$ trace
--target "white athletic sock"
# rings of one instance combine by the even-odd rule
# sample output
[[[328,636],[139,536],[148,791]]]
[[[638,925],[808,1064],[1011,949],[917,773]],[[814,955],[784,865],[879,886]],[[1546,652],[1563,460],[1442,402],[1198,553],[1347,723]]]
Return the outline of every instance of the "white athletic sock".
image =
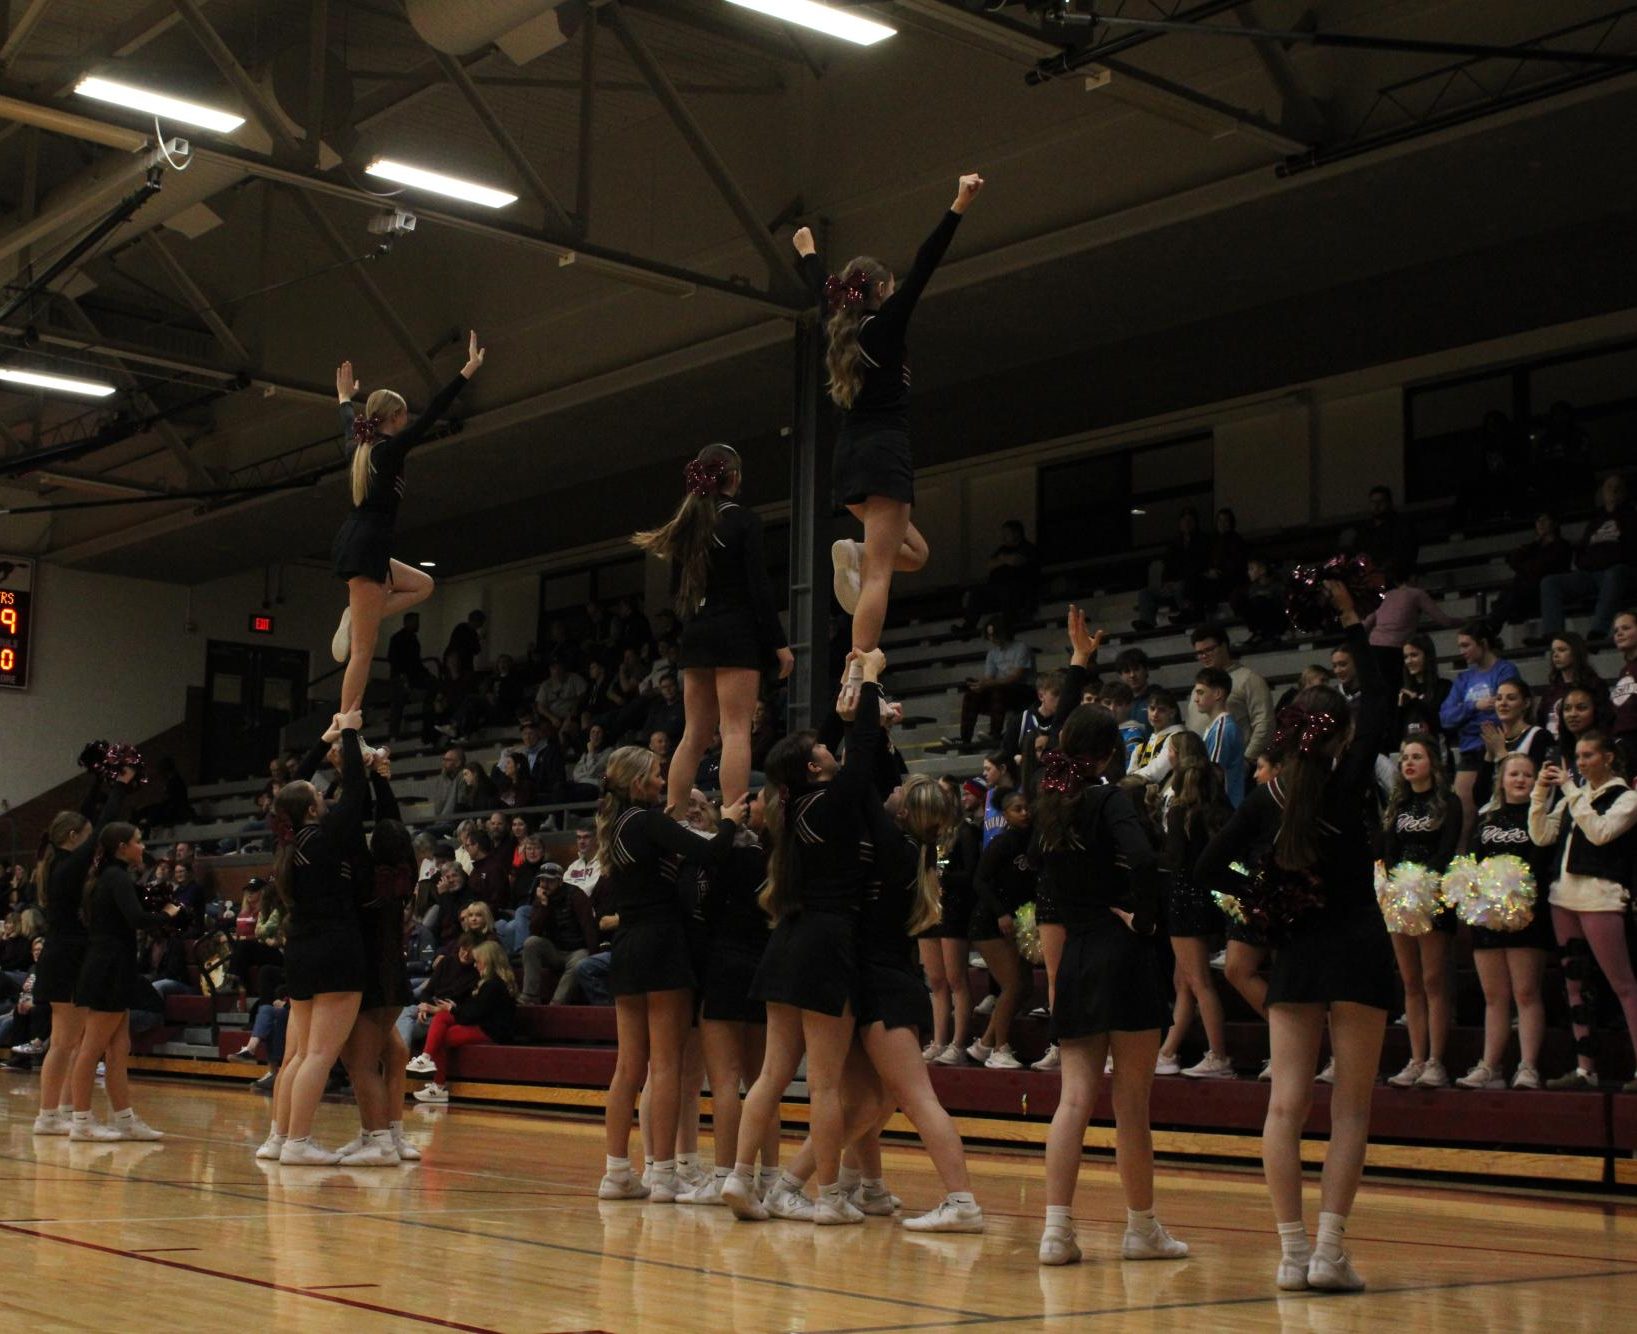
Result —
[[[700,1168],[700,1155],[696,1152],[690,1153],[678,1153],[675,1159],[677,1170],[696,1169]]]
[[[780,1188],[798,1194],[803,1192],[806,1183],[785,1171],[780,1171],[775,1184]]]
[[[970,1191],[951,1191],[946,1196],[946,1202],[962,1207],[976,1204],[975,1196]]]
[[[1066,1231],[1072,1231],[1071,1206],[1052,1206],[1048,1205],[1046,1209],[1046,1228],[1060,1228]]]
[[[673,1158],[669,1160],[657,1160],[652,1163],[653,1169],[656,1174],[664,1174],[675,1175],[677,1167],[677,1160]]]
[[[862,1174],[860,1170],[847,1167],[844,1163],[839,1170],[838,1183],[850,1191],[862,1182]]]
[[[286,1132],[275,1122],[270,1125],[270,1135],[283,1139],[287,1138]]]
[[[629,1157],[618,1157],[608,1156],[605,1160],[605,1174],[617,1180],[628,1180],[631,1175],[631,1163]]]
[[[718,1166],[713,1169],[714,1178],[719,1182],[724,1182],[732,1173],[734,1169]]]
[[[113,1112],[112,1120],[131,1120],[135,1119],[135,1114],[133,1108],[127,1108]]]
[[[402,1134],[403,1124],[402,1120],[394,1120],[389,1123],[388,1132],[395,1137]]]
[[[72,1113],[72,1120],[77,1123],[88,1124],[94,1119],[90,1111],[82,1111],[74,1110]]]
[[[56,1112],[57,1116],[64,1120],[71,1120],[74,1110],[72,1102],[58,1105]]]
[[[736,1162],[731,1175],[738,1177],[748,1185],[754,1184],[756,1177],[756,1170],[753,1163]]]
[[[1152,1232],[1157,1225],[1157,1220],[1153,1209],[1141,1210],[1135,1210],[1127,1208],[1127,1226],[1128,1230],[1144,1233]]]
[[[747,1165],[740,1165],[745,1167],[745,1173],[747,1180],[754,1178],[758,1186],[764,1193],[776,1183],[780,1174],[780,1169],[776,1167],[763,1167],[758,1174],[754,1173],[753,1169]]]
[[[1314,1253],[1327,1260],[1335,1260],[1341,1257],[1343,1239],[1347,1218],[1344,1214],[1321,1212],[1319,1216],[1318,1228]]]
[[[305,1144],[310,1142],[310,1136],[305,1136],[301,1137],[287,1137],[286,1143],[292,1145],[298,1145]]]
[[[1283,1258],[1303,1262],[1311,1255],[1312,1247],[1307,1235],[1304,1221],[1277,1224]]]

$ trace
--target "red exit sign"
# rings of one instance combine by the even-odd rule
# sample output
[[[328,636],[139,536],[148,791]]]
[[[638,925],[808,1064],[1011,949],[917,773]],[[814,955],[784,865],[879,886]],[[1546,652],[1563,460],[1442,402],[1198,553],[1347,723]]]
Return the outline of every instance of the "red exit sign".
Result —
[[[249,632],[255,634],[269,635],[274,633],[275,625],[273,616],[265,613],[252,613],[249,617],[248,626]]]

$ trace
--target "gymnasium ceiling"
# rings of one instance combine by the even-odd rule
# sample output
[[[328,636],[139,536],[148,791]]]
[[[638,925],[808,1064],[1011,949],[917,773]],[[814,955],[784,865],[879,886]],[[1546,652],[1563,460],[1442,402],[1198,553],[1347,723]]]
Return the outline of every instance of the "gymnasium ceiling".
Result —
[[[341,357],[416,401],[460,364],[460,330],[476,325],[491,357],[461,406],[465,427],[415,456],[403,518],[405,552],[456,573],[572,546],[658,517],[648,470],[713,438],[762,443],[765,497],[780,494],[794,298],[777,283],[727,196],[735,193],[783,253],[796,220],[820,226],[835,259],[867,249],[902,267],[967,168],[989,180],[917,322],[917,394],[933,405],[1048,363],[1061,367],[1091,426],[1222,386],[1185,368],[1249,356],[1224,330],[1291,326],[1283,312],[1334,308],[1338,328],[1360,293],[1404,287],[1403,331],[1441,337],[1438,304],[1477,308],[1517,293],[1517,313],[1548,318],[1568,257],[1588,263],[1637,219],[1637,178],[1617,127],[1637,124],[1637,75],[1598,67],[1488,60],[1453,71],[1453,57],[1099,29],[1108,62],[1030,87],[1024,77],[1054,46],[1032,36],[1021,4],[987,20],[956,0],[884,0],[866,7],[901,31],[867,49],[784,28],[717,0],[616,0],[596,34],[591,116],[582,126],[585,32],[520,64],[490,45],[455,57],[511,143],[510,158],[394,0],[11,0],[0,101],[0,281],[25,286],[102,216],[73,205],[134,165],[143,119],[71,95],[89,71],[246,111],[251,121],[232,137],[182,130],[201,151],[126,223],[0,325],[0,363],[120,380],[122,393],[97,406],[0,389],[0,506],[76,503],[110,498],[109,484],[161,497],[140,505],[0,517],[0,547],[90,568],[191,583],[274,560],[321,558],[346,501],[339,478],[209,510],[164,494],[281,481],[336,462],[330,380]],[[1493,0],[1212,3],[1128,0],[1108,14],[1506,45],[1543,38],[1542,6]],[[486,211],[401,195],[421,223],[377,257],[362,165],[378,152],[506,187],[519,194],[498,236],[458,225]],[[1619,6],[1564,0],[1549,7],[1558,47],[1637,52],[1637,19]],[[666,74],[732,180],[710,176],[645,77],[648,62]],[[304,132],[314,8],[324,13],[323,147],[314,163]],[[261,128],[229,66],[287,112],[280,142]],[[1301,360],[1271,334],[1255,375],[1277,385]],[[114,413],[132,422],[75,457],[27,460],[107,428]],[[548,217],[523,168],[586,227]],[[1585,300],[1631,303],[1612,278]],[[1441,292],[1429,271],[1473,286]],[[1497,93],[1517,104],[1478,116]],[[1322,165],[1280,174],[1312,152]]]

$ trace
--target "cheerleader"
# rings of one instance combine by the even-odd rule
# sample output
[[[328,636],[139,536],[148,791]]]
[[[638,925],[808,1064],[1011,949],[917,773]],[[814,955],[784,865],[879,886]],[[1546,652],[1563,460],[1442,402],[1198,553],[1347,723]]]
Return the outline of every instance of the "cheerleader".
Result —
[[[70,1070],[87,1021],[87,1012],[74,1002],[74,991],[90,939],[81,912],[85,888],[102,831],[121,818],[136,781],[135,770],[125,767],[112,784],[95,826],[79,812],[61,811],[52,820],[41,841],[34,874],[36,900],[46,917],[45,942],[35,970],[34,1004],[50,1003],[51,1042],[41,1068],[40,1105],[32,1132],[37,1135],[69,1135],[73,1108],[67,1094]]]
[[[349,458],[353,509],[339,529],[332,545],[333,572],[348,584],[348,606],[331,641],[334,661],[347,663],[341,690],[341,710],[348,714],[361,710],[382,619],[400,614],[430,597],[434,582],[425,572],[390,557],[397,511],[405,489],[403,470],[407,451],[420,442],[485,362],[474,331],[470,336],[468,358],[458,375],[435,396],[424,412],[411,421],[406,401],[394,391],[381,388],[369,394],[363,416],[358,416],[352,400],[360,388],[350,361],[344,361],[335,373],[344,445]]]
[[[908,325],[916,304],[949,246],[962,217],[985,184],[981,175],[962,175],[955,200],[921,248],[901,287],[882,262],[864,255],[849,262],[839,275],[825,276],[810,229],[800,228],[793,239],[803,277],[826,301],[830,400],[842,411],[834,452],[834,499],[863,524],[864,540],[840,540],[832,546],[836,598],[853,619],[852,644],[861,654],[877,647],[885,618],[893,573],[918,571],[927,563],[928,544],[910,520],[914,496],[913,458],[909,435],[910,374],[906,342]],[[856,695],[861,678],[856,657],[844,688]]]
[[[686,496],[665,526],[633,535],[632,543],[650,554],[671,561],[678,572],[677,614],[683,619],[677,656],[682,675],[686,727],[668,768],[667,810],[679,812],[697,777],[700,760],[719,728],[721,736],[721,792],[730,805],[747,797],[751,767],[750,731],[764,669],[776,665],[779,679],[789,676],[795,662],[774,603],[764,552],[762,519],[737,501],[743,477],[740,455],[727,444],[708,444],[685,468]]]
[[[1153,1150],[1148,1104],[1162,1029],[1169,1015],[1155,940],[1159,874],[1156,856],[1124,791],[1104,780],[1121,745],[1118,722],[1108,710],[1082,704],[1065,719],[1056,748],[1044,757],[1036,805],[1035,846],[1042,873],[1068,934],[1058,971],[1052,1020],[1060,1051],[1061,1093],[1048,1135],[1046,1155],[1046,1221],[1038,1252],[1041,1265],[1066,1265],[1080,1260],[1071,1214],[1084,1140],[1106,1061],[1112,1054],[1116,1157],[1128,1207],[1121,1257],[1131,1260],[1183,1258],[1189,1248],[1169,1236],[1153,1211]],[[1092,643],[1082,614],[1071,608],[1069,629],[1077,660]]]
[[[967,936],[978,947],[987,969],[1001,989],[983,1035],[965,1050],[973,1061],[992,1069],[1021,1069],[1009,1043],[1012,1020],[1028,994],[1031,976],[1013,938],[1015,911],[1035,898],[1036,871],[1029,857],[1031,826],[1028,800],[1021,791],[1008,791],[1000,803],[1004,827],[984,849],[974,877],[975,903]]]
[[[1266,996],[1268,985],[1260,970],[1270,954],[1265,934],[1251,923],[1234,921],[1228,924],[1223,976],[1265,1023],[1268,1016]],[[1256,758],[1253,776],[1255,785],[1261,787],[1275,781],[1282,771],[1282,759],[1275,753],[1268,749]],[[1272,1056],[1264,1061],[1258,1076],[1259,1081],[1271,1080]],[[1318,1078],[1323,1082],[1330,1082],[1333,1075],[1333,1063],[1328,1063]],[[1265,855],[1267,848],[1253,850],[1253,861]]]
[[[941,864],[940,920],[920,935],[917,947],[930,990],[933,1014],[932,1039],[922,1051],[925,1060],[947,1065],[964,1064],[972,1007],[968,978],[970,947],[968,933],[973,903],[973,878],[980,853],[981,833],[976,819],[985,793],[976,779],[960,783],[946,774],[938,780],[958,812]]]
[[[1535,783],[1536,764],[1528,754],[1520,751],[1507,756],[1497,764],[1496,796],[1480,813],[1475,839],[1476,856],[1482,861],[1501,856],[1513,856],[1528,862],[1536,888],[1536,898],[1529,924],[1514,932],[1480,926],[1471,928],[1474,960],[1485,998],[1484,1056],[1465,1076],[1454,1081],[1460,1088],[1497,1089],[1506,1087],[1502,1062],[1511,1034],[1511,1007],[1516,1002],[1520,1061],[1511,1086],[1516,1089],[1538,1089],[1541,1084],[1538,1067],[1546,1020],[1541,988],[1547,957],[1556,945],[1546,893],[1552,877],[1551,849],[1534,845],[1529,833],[1530,795]]]
[[[1358,664],[1361,693],[1352,713],[1340,692],[1325,686],[1306,687],[1278,715],[1273,747],[1283,758],[1280,776],[1249,794],[1205,851],[1195,871],[1199,883],[1237,895],[1247,892],[1232,864],[1270,849],[1259,861],[1265,877],[1300,890],[1285,896],[1293,904],[1318,903],[1304,913],[1282,912],[1267,995],[1272,1061],[1272,1089],[1264,1129],[1264,1167],[1282,1248],[1275,1282],[1280,1289],[1360,1290],[1365,1285],[1343,1250],[1345,1226],[1362,1174],[1372,1089],[1377,1075],[1388,1009],[1394,1001],[1393,952],[1374,892],[1374,765],[1394,703],[1388,694],[1347,588],[1332,581],[1326,585]],[[1303,1220],[1301,1135],[1308,1116],[1327,1011],[1335,1071],[1329,1109],[1331,1133],[1324,1157],[1317,1245],[1310,1245]]]
[[[1229,809],[1219,769],[1211,762],[1202,739],[1195,733],[1181,732],[1169,744],[1171,772],[1158,795],[1157,824],[1160,828],[1167,887],[1165,924],[1175,958],[1175,1000],[1171,1030],[1159,1053],[1155,1074],[1227,1079],[1236,1077],[1227,1053],[1224,1010],[1210,968],[1210,939],[1225,930],[1224,918],[1207,891],[1196,883],[1192,870],[1211,837],[1223,826]],[[1182,1070],[1176,1055],[1193,1021],[1196,1009],[1210,1045],[1200,1062]]]
[[[338,715],[334,724],[340,731],[341,787],[332,804],[307,780],[284,785],[275,803],[273,825],[277,845],[273,876],[285,917],[287,987],[291,1003],[286,1058],[275,1084],[272,1130],[255,1156],[287,1165],[331,1165],[341,1156],[322,1149],[310,1139],[312,1123],[330,1073],[353,1030],[370,969],[355,904],[354,861],[368,801],[368,788],[358,733],[360,713]]]
[[[74,1109],[69,1134],[70,1140],[159,1140],[163,1134],[146,1125],[131,1107],[127,1069],[130,1048],[129,1011],[138,976],[136,957],[138,931],[159,931],[183,910],[172,902],[157,914],[143,909],[133,877],[142,870],[144,845],[140,830],[126,822],[111,822],[98,835],[91,873],[82,893],[82,914],[88,933],[83,961],[74,987],[73,1006],[85,1012],[84,1029],[74,1059],[71,1080]],[[104,1060],[108,1098],[114,1111],[107,1125],[99,1125],[92,1116],[92,1097],[97,1063]]]
[[[665,814],[657,805],[665,791],[661,761],[648,749],[626,745],[611,754],[596,818],[598,861],[608,872],[620,925],[610,961],[609,984],[615,998],[619,1054],[605,1109],[606,1166],[597,1197],[609,1200],[647,1198],[659,1203],[674,1202],[680,1192],[675,1156],[654,1162],[648,1184],[633,1176],[629,1156],[630,1131],[645,1077],[650,1084],[651,1140],[657,1151],[675,1154],[683,1056],[691,1025],[696,980],[678,890],[678,871],[686,858],[716,867],[726,861],[745,813],[744,798],[724,810],[716,837],[704,839]]]
[[[1531,693],[1527,684],[1520,679],[1504,681],[1496,687],[1494,697],[1495,723],[1483,725],[1480,730],[1484,747],[1484,767],[1480,769],[1473,796],[1480,810],[1491,802],[1495,792],[1499,764],[1508,754],[1521,753],[1528,755],[1538,770],[1554,740],[1548,728],[1530,724]]]
[[[872,799],[873,774],[882,739],[878,683],[886,658],[877,650],[849,657],[848,678],[859,667],[857,714],[843,765],[813,731],[798,732],[779,741],[769,754],[765,772],[778,795],[765,813],[770,849],[767,885],[760,900],[776,923],[755,979],[753,993],[767,1004],[768,1044],[761,1072],[744,1101],[734,1171],[722,1189],[722,1197],[739,1219],[766,1219],[769,1212],[753,1192],[753,1156],[778,1118],[778,1104],[806,1050],[811,1125],[821,1200],[839,1206],[845,1194],[838,1182],[843,1137],[842,1070],[852,1044],[858,976],[857,924],[866,878],[860,847],[867,839],[866,803]]]
[[[1422,736],[1405,737],[1400,746],[1397,778],[1383,820],[1382,860],[1389,870],[1412,862],[1441,877],[1455,855],[1461,832],[1459,809],[1445,777],[1433,743]],[[1420,935],[1391,932],[1391,940],[1403,986],[1411,1055],[1405,1067],[1386,1081],[1394,1087],[1441,1088],[1451,1082],[1442,1060],[1451,1022],[1447,969],[1450,945],[1458,925],[1454,908],[1444,907],[1433,916],[1431,929]]]
[[[1549,1090],[1599,1087],[1585,993],[1592,959],[1603,973],[1622,1008],[1628,1033],[1637,1035],[1637,985],[1628,951],[1625,918],[1630,899],[1629,881],[1637,845],[1637,797],[1616,771],[1614,742],[1605,732],[1587,730],[1576,741],[1576,763],[1581,780],[1577,785],[1562,766],[1548,763],[1536,779],[1528,815],[1531,841],[1551,849],[1558,869],[1550,893],[1554,934],[1564,950],[1563,967],[1577,1054],[1577,1068],[1546,1083]],[[1637,1092],[1636,1077],[1624,1086],[1624,1092]]]

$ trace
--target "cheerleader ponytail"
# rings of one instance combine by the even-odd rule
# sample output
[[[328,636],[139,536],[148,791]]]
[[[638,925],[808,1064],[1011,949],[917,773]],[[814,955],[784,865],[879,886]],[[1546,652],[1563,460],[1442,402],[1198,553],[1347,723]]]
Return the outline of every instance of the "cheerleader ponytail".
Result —
[[[729,445],[716,443],[705,446],[684,468],[685,496],[669,521],[660,528],[636,532],[629,540],[643,551],[673,563],[678,571],[678,591],[675,604],[678,615],[686,617],[696,611],[704,596],[710,551],[715,540],[718,495],[731,493],[741,472],[740,455]]]
[[[907,927],[910,935],[917,935],[933,926],[942,916],[942,890],[937,865],[940,852],[953,831],[959,816],[958,804],[935,778],[921,773],[906,778],[902,794],[902,818],[905,829],[918,844],[919,852],[916,898],[908,918]]]
[[[813,731],[803,731],[783,738],[771,748],[764,767],[768,782],[764,811],[764,822],[769,844],[769,854],[766,883],[758,897],[758,903],[775,924],[800,904],[795,901],[795,835],[790,826],[790,807],[793,798],[802,794],[808,787],[807,769],[817,737]]]
[[[36,901],[43,910],[48,907],[51,870],[63,846],[69,838],[82,829],[89,830],[89,822],[79,812],[61,811],[53,819],[40,840],[33,878],[36,891]]]
[[[102,869],[109,863],[117,860],[117,850],[138,835],[139,831],[136,825],[126,822],[114,822],[105,826],[98,837],[96,849],[82,890],[81,913],[82,920],[87,917],[91,892],[95,885]]]
[[[858,337],[861,324],[869,310],[878,285],[891,281],[892,273],[879,261],[867,256],[860,256],[849,263],[839,276],[833,275],[826,281],[828,393],[833,402],[842,409],[852,408],[863,383],[862,354]]]
[[[597,861],[610,872],[619,864],[614,857],[614,827],[620,815],[632,804],[631,789],[636,782],[647,774],[655,759],[653,753],[641,746],[622,746],[611,753],[603,781],[603,792],[597,806],[595,818]]]
[[[353,418],[353,450],[350,475],[353,506],[361,506],[367,494],[369,480],[374,470],[372,458],[373,446],[379,437],[381,424],[396,413],[408,410],[404,399],[393,390],[379,389],[369,395],[363,415]]]

